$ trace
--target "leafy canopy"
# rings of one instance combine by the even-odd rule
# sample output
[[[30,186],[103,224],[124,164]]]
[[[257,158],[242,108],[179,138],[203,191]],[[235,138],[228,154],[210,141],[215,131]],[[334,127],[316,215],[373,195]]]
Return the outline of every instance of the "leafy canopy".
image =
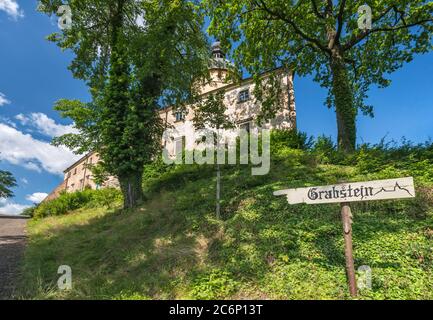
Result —
[[[171,105],[187,101],[193,97],[197,80],[206,74],[206,64],[208,53],[208,43],[201,30],[204,19],[203,13],[199,9],[197,1],[177,0],[122,0],[123,11],[122,15],[121,36],[122,55],[128,68],[127,90],[131,103],[137,105]],[[49,35],[47,39],[54,42],[63,50],[70,50],[75,54],[69,68],[75,77],[86,81],[92,95],[92,102],[62,99],[57,102],[55,108],[61,112],[63,116],[72,118],[80,131],[79,135],[70,134],[54,140],[54,144],[65,144],[80,153],[100,149],[102,144],[100,131],[101,119],[101,107],[110,77],[111,57],[113,50],[112,34],[113,30],[113,17],[119,2],[118,0],[72,0],[67,4],[71,7],[72,17],[72,27]],[[58,0],[41,0],[39,10],[50,15],[55,15],[62,1]],[[154,90],[146,90],[150,83]]]
[[[410,62],[416,53],[425,53],[432,49],[433,19],[433,2],[424,0],[368,0],[364,1],[346,0],[333,1],[328,0],[204,0],[205,5],[212,19],[209,29],[210,33],[220,38],[228,51],[232,50],[236,63],[243,66],[253,75],[281,66],[294,70],[301,75],[313,74],[315,80],[328,89],[332,86],[332,73],[329,60],[336,54],[341,58],[348,69],[348,76],[354,94],[353,101],[354,105],[366,114],[373,115],[373,108],[364,104],[368,89],[372,84],[383,88],[391,84],[386,75],[402,67],[405,62]],[[362,29],[358,28],[358,9],[364,3],[372,8],[372,29]],[[326,103],[330,107],[334,104],[334,98],[330,89]]]
[[[12,174],[10,172],[6,171],[0,170],[0,199],[3,198],[8,198],[13,196],[13,192],[9,189],[16,186],[16,181]]]

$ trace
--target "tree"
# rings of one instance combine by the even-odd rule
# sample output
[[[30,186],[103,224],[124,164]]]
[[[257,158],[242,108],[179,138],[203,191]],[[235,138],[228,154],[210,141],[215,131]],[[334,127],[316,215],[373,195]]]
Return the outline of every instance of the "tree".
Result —
[[[10,172],[6,171],[0,170],[0,198],[8,198],[13,196],[13,192],[9,189],[16,186],[16,181],[12,174]]]
[[[219,90],[218,92],[210,94],[200,101],[194,106],[194,115],[193,122],[196,129],[208,129],[214,131],[214,142],[217,147],[217,152],[225,152],[225,142],[222,146],[221,144],[220,138],[222,134],[221,130],[226,130],[235,128],[235,125],[233,121],[226,112],[227,108],[224,102],[225,94],[225,90]],[[217,181],[216,184],[216,216],[220,218],[221,173],[220,163],[216,160]]]
[[[75,77],[86,81],[92,96],[91,102],[83,102],[75,100],[59,100],[54,108],[61,112],[62,116],[72,118],[80,134],[68,134],[53,140],[55,145],[64,144],[78,153],[97,151],[101,157],[101,164],[107,172],[118,177],[124,198],[124,208],[135,207],[143,199],[142,182],[143,166],[152,160],[161,149],[161,139],[163,128],[158,112],[161,103],[171,105],[183,101],[187,101],[195,95],[195,84],[206,72],[207,53],[208,46],[202,30],[203,16],[196,2],[184,0],[82,0],[69,2],[72,15],[71,26],[61,32],[50,35],[48,39],[55,42],[63,50],[71,49],[75,56],[69,68]],[[40,10],[48,14],[56,13],[62,2],[57,0],[42,0]]]
[[[226,49],[233,49],[233,42],[240,42],[233,52],[236,63],[244,65],[251,74],[256,75],[264,71],[281,66],[295,71],[301,75],[313,74],[315,80],[328,90],[327,107],[335,106],[338,132],[338,147],[347,152],[354,150],[356,143],[356,118],[359,109],[367,115],[373,115],[373,107],[365,104],[368,89],[372,85],[386,87],[391,83],[385,76],[403,66],[404,62],[410,62],[416,53],[425,53],[432,49],[433,19],[433,2],[424,0],[366,0],[365,3],[372,9],[371,20],[372,25],[369,29],[369,8],[363,7],[364,15],[359,16],[358,11],[364,3],[353,0],[341,0],[337,1],[325,0],[205,0],[205,4],[212,19],[209,30],[214,35],[222,39]],[[262,111],[268,118],[275,114],[275,109],[266,103]]]

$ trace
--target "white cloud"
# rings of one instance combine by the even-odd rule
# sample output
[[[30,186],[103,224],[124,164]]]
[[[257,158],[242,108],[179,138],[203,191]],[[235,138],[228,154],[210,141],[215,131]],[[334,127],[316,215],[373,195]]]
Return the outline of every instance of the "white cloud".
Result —
[[[28,122],[27,116],[26,118],[23,114],[17,114],[19,115],[15,116],[15,119],[19,120],[23,125],[26,125]]]
[[[25,178],[21,178],[20,181],[24,184],[28,184],[29,183],[27,179]]]
[[[12,202],[10,202],[6,199],[2,198],[4,199],[0,199],[0,215],[19,215],[25,209],[30,207],[31,206],[25,205],[23,205]]]
[[[47,193],[36,192],[36,193],[31,194],[26,196],[26,200],[30,201],[36,204],[38,204],[44,200],[48,195]]]
[[[6,160],[12,164],[22,166],[32,170],[40,171],[43,170],[50,173],[62,175],[63,174],[63,170],[79,159],[81,156],[76,155],[70,150],[64,147],[55,147],[46,142],[35,139],[31,136],[3,123],[0,123],[0,160]]]
[[[23,125],[31,126],[37,129],[41,133],[46,135],[50,137],[57,137],[69,133],[78,133],[78,130],[72,125],[63,125],[55,123],[55,121],[47,116],[46,114],[42,113],[31,113],[28,117],[22,114],[18,114],[15,118]]]
[[[25,17],[24,16],[22,9],[21,11],[18,4],[16,0],[0,0],[0,11],[5,11],[7,15],[8,15],[14,19]]]
[[[37,171],[35,172],[41,173],[42,171],[41,167],[36,163],[30,161],[28,162],[22,163],[22,166],[27,169],[33,171]]]
[[[0,106],[4,106],[4,105],[12,103],[6,98],[6,96],[2,93],[0,92]],[[1,5],[1,1],[3,0],[0,0],[0,7]]]

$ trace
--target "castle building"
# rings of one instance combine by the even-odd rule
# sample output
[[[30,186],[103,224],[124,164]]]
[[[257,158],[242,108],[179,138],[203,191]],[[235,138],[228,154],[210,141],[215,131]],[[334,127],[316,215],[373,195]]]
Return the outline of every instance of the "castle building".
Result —
[[[207,96],[220,90],[225,91],[224,103],[227,108],[226,114],[233,118],[237,128],[249,131],[256,128],[256,118],[261,107],[255,100],[253,95],[255,83],[253,78],[246,78],[235,82],[231,80],[230,73],[231,62],[226,59],[219,42],[215,42],[212,46],[212,54],[209,65],[210,81],[202,85],[200,89],[200,98],[206,99]],[[118,182],[115,177],[111,177],[102,185],[96,184],[89,166],[98,163],[99,155],[93,152],[84,156],[64,171],[64,180],[44,201],[52,200],[57,197],[62,191],[71,192],[81,191],[87,188],[95,189],[107,187],[118,187]],[[283,90],[282,103],[274,119],[264,124],[261,128],[274,129],[292,129],[296,127],[296,112],[293,82],[293,73],[285,72],[281,69],[270,71],[279,73]],[[189,106],[181,110],[171,107],[160,110],[160,116],[166,128],[170,127],[180,131],[186,126],[191,126],[194,116],[193,108]],[[175,155],[178,149],[183,146],[182,139],[175,138],[163,141],[165,147],[171,155]],[[262,74],[264,81],[270,74]]]
[[[232,81],[230,75],[231,62],[226,59],[219,42],[215,42],[212,46],[212,54],[209,67],[210,81],[204,84],[200,89],[200,98],[205,99],[209,95],[217,92],[221,90],[225,91],[224,103],[227,108],[226,114],[233,120],[238,129],[244,129],[249,132],[251,130],[257,128],[256,122],[256,118],[260,110],[260,105],[255,100],[253,95],[255,84],[253,78],[246,78],[239,81]],[[279,73],[281,84],[283,91],[282,103],[274,119],[262,125],[262,128],[269,129],[292,129],[296,127],[296,112],[293,82],[293,75],[290,71],[285,73],[281,68],[270,72]],[[185,128],[193,126],[194,109],[190,106],[182,110],[170,107],[160,111],[160,115],[166,127],[170,127],[179,132],[184,132]],[[183,145],[182,137],[172,137],[172,139],[165,139],[164,144],[169,154],[174,156],[179,148],[188,147]],[[269,75],[269,73],[262,75],[264,82]]]

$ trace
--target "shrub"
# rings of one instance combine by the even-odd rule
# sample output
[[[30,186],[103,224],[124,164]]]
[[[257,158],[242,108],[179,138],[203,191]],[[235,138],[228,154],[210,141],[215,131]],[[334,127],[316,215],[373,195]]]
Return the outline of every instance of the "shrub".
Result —
[[[21,214],[21,215],[26,216],[32,217],[34,216],[34,212],[36,208],[36,206],[32,206],[32,207],[27,208],[22,211]]]
[[[49,216],[56,216],[65,214],[70,211],[79,209],[85,207],[93,207],[104,206],[111,207],[122,201],[122,197],[121,193],[118,189],[106,188],[108,189],[96,190],[87,189],[79,192],[69,193],[64,192],[57,198],[51,201],[45,202],[42,203],[35,208],[33,216],[35,218],[41,218]]]
[[[422,179],[425,184],[433,181],[433,143],[430,141],[421,144],[415,145],[408,141],[403,139],[400,144],[394,141],[386,143],[382,140],[379,144],[375,145],[365,144],[361,145],[354,156],[354,162],[349,164],[355,165],[360,173],[366,173],[377,172],[386,168],[392,166],[399,170],[403,170],[412,175],[417,176]]]
[[[113,188],[104,188],[106,189],[97,190],[92,192],[92,198],[90,202],[89,202],[87,206],[90,207],[99,207],[101,206],[111,208],[115,207],[117,205],[123,201],[122,194],[120,190]]]
[[[433,207],[433,188],[429,187],[421,186],[417,188],[417,195],[409,209],[408,213],[412,216],[416,218],[426,218],[431,211]]]
[[[333,142],[331,137],[319,136],[313,146],[312,151],[314,155],[318,158],[319,162],[327,164],[330,163],[335,163],[339,161],[342,155],[337,150],[337,145]]]
[[[304,150],[308,150],[312,148],[313,144],[313,138],[308,136],[306,133],[293,130],[273,130],[271,133],[271,147],[272,151],[277,151],[283,148],[288,148]]]

